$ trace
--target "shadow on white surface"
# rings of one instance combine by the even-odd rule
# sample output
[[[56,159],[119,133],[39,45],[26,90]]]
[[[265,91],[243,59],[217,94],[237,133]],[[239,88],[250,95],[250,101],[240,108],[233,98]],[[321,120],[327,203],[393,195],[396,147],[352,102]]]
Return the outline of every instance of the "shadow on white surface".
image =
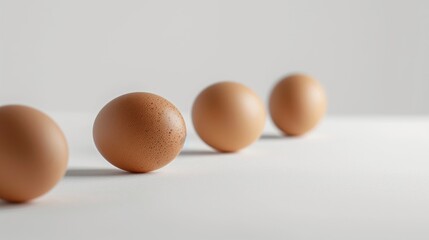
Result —
[[[3,210],[17,209],[26,208],[31,206],[35,204],[32,202],[17,203],[9,202],[2,200],[0,200],[0,211]]]
[[[261,140],[280,139],[287,139],[292,138],[286,135],[279,134],[273,133],[265,133],[263,134],[262,134],[260,138]]]
[[[309,132],[299,136],[287,135],[280,133],[266,133],[262,134],[259,140],[263,141],[264,140],[283,140],[287,141],[306,140],[326,140],[332,137],[330,135],[322,134],[315,132],[311,131]]]
[[[227,153],[223,153],[217,152],[213,150],[196,150],[188,149],[184,149],[180,152],[179,157],[183,156],[182,157],[202,156],[211,156],[225,154],[229,154]]]
[[[99,177],[114,176],[127,175],[131,175],[134,173],[130,173],[117,169],[107,169],[99,168],[101,169],[91,168],[76,168],[72,169],[68,169],[65,175],[66,178],[73,177]]]

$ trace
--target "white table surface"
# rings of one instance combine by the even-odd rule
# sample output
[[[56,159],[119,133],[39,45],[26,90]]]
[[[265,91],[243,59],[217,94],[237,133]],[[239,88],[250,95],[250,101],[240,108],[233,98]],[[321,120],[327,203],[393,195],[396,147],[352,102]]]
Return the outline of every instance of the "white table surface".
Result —
[[[296,138],[281,137],[269,123],[262,138],[250,147],[236,154],[219,154],[212,151],[197,138],[188,120],[189,135],[183,153],[168,166],[150,174],[128,174],[113,167],[99,155],[92,142],[91,128],[94,115],[71,114],[52,114],[63,128],[69,141],[71,152],[69,169],[65,177],[51,192],[29,204],[17,205],[0,202],[0,240],[23,239],[197,239],[348,239],[429,239],[429,117],[327,117],[319,127],[304,137]]]

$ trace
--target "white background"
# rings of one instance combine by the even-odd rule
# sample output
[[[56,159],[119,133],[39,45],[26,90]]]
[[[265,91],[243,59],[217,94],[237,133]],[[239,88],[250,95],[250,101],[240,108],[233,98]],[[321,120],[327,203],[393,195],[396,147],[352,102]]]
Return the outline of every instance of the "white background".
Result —
[[[175,1],[120,0],[115,1],[97,0],[84,0],[64,1],[0,0],[0,104],[13,103],[23,103],[48,111],[72,111],[97,112],[109,99],[130,91],[150,91],[163,96],[175,103],[182,111],[188,112],[194,98],[200,90],[210,83],[222,80],[233,80],[242,82],[252,88],[265,100],[274,82],[282,75],[297,71],[309,73],[320,80],[329,95],[329,114],[429,114],[429,2],[425,0],[392,1],[378,0],[357,0],[353,1],[335,0],[237,1],[226,0],[210,1],[187,0]]]

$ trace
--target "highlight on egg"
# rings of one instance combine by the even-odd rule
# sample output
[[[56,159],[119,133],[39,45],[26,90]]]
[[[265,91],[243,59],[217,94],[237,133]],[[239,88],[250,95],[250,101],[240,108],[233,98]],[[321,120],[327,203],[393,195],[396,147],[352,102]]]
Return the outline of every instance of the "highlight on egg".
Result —
[[[67,142],[63,133],[57,124],[49,117],[45,114],[33,108],[20,105],[8,105],[0,107],[0,199],[12,202],[26,202],[41,196],[51,190],[60,180],[65,174],[68,162],[68,147]]]
[[[248,146],[259,138],[264,128],[266,115],[264,105],[259,97],[249,88],[242,84],[234,82],[227,81],[213,84],[209,86],[200,93],[195,100],[192,109],[192,118],[195,130],[201,139],[207,144],[218,151],[223,152],[235,152]]]
[[[285,134],[295,136],[301,135],[306,133],[315,127],[323,117],[326,111],[327,103],[325,93],[320,83],[313,78],[309,76],[301,74],[293,74],[282,79],[276,84],[271,93],[269,103],[270,115],[275,125]]]
[[[115,166],[126,171],[138,173],[143,173],[153,171],[162,167],[174,160],[181,150],[184,144],[186,136],[186,124],[179,110],[169,101],[155,94],[143,92],[133,92],[117,97],[104,106],[96,118],[93,127],[93,136],[96,147],[106,160]]]

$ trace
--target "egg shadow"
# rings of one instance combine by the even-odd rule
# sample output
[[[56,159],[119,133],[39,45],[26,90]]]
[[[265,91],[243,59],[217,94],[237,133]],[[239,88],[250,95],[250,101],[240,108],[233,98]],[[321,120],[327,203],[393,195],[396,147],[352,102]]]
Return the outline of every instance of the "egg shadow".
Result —
[[[179,157],[184,157],[201,156],[213,156],[217,155],[226,154],[224,153],[219,152],[212,150],[197,150],[189,149],[185,149],[180,152]]]
[[[116,176],[133,175],[135,174],[127,172],[117,169],[109,169],[99,168],[101,169],[93,168],[71,168],[73,169],[68,169],[65,175],[66,178],[73,178],[94,177],[99,177]]]
[[[0,210],[3,210],[16,209],[30,207],[28,206],[35,205],[31,202],[10,202],[2,200],[0,200]]]
[[[278,133],[280,134],[272,133],[265,133],[267,134],[262,134],[260,138],[262,140],[273,140],[286,139],[290,139],[293,137],[286,135],[282,134]]]

